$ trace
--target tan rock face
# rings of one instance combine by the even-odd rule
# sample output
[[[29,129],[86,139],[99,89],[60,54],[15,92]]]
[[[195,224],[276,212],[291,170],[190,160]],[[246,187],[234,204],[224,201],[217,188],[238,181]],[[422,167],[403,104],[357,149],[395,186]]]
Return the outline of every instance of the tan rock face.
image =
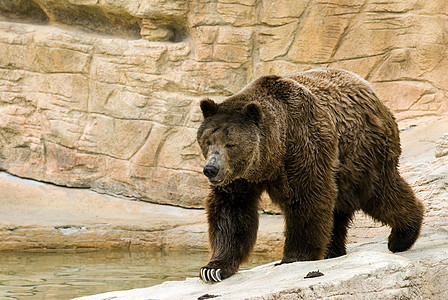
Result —
[[[431,1],[420,0],[396,2],[366,0],[348,1],[298,1],[166,0],[129,1],[115,0],[0,0],[0,168],[17,175],[69,186],[88,187],[98,191],[162,203],[193,207],[200,207],[207,192],[207,184],[201,173],[203,159],[195,141],[196,129],[202,120],[197,101],[205,96],[219,97],[230,95],[258,76],[272,73],[284,74],[321,66],[339,67],[354,71],[369,80],[387,105],[397,112],[424,112],[436,113],[448,111],[448,68],[446,35],[448,6],[443,0]]]

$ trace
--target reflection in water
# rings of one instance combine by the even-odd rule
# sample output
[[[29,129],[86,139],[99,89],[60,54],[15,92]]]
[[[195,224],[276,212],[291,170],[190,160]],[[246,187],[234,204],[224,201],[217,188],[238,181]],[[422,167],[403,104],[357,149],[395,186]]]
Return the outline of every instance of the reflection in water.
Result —
[[[0,252],[0,299],[55,299],[60,300],[112,291],[146,287],[154,285],[171,280],[182,280],[188,277],[196,277],[200,268],[208,261],[208,253],[204,251],[187,252],[174,252],[154,251],[150,252],[118,250],[81,251],[67,251],[28,252],[6,251]],[[245,267],[260,265],[272,261],[272,258],[252,254],[252,261]]]

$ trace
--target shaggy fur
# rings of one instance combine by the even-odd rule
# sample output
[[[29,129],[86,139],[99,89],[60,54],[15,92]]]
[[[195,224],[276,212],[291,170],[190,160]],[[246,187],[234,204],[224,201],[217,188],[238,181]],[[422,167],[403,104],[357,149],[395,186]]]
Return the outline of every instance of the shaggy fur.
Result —
[[[198,141],[207,160],[204,172],[212,183],[211,190],[206,202],[209,228],[209,239],[212,252],[211,260],[201,271],[201,276],[204,280],[214,282],[231,276],[248,256],[256,240],[258,225],[258,203],[262,192],[266,190],[273,202],[279,205],[285,216],[285,242],[282,263],[341,256],[346,253],[346,235],[349,224],[355,211],[360,210],[392,228],[388,246],[391,252],[408,250],[418,237],[422,222],[424,208],[409,186],[398,173],[397,166],[401,151],[398,128],[393,116],[377,97],[369,84],[358,76],[350,72],[334,69],[317,69],[285,77],[271,76],[262,77],[251,83],[240,92],[218,104],[207,98],[200,105],[205,119],[198,131]]]

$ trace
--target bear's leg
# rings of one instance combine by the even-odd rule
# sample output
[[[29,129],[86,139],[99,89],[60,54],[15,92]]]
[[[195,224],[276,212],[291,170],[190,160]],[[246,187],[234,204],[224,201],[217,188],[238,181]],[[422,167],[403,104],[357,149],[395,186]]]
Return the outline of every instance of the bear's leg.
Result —
[[[349,225],[352,219],[353,213],[342,212],[335,210],[333,213],[334,218],[334,222],[332,236],[331,241],[328,247],[326,258],[332,258],[341,256],[346,254],[346,238]]]
[[[207,213],[209,229],[209,240],[212,253],[210,261],[205,267],[201,268],[200,277],[207,282],[218,282],[234,274],[238,269],[240,264],[247,259],[256,241],[259,218],[258,205],[261,190],[254,189],[249,186],[236,191],[228,192],[216,189],[212,190],[207,200]]]
[[[316,260],[323,259],[330,241],[333,224],[333,214],[331,205],[325,205],[328,201],[317,198],[314,204],[307,203],[310,199],[302,204],[292,204],[283,210],[285,218],[285,242],[283,258],[280,264],[301,261]]]
[[[392,228],[388,243],[388,247],[391,252],[400,252],[409,249],[415,242],[419,235],[423,219],[424,207],[422,203],[416,198],[414,193],[409,185],[399,174],[395,169],[389,176],[385,176],[381,179],[381,183],[377,190],[376,197],[366,203],[362,204],[363,211],[370,215],[375,219],[380,221],[388,225]]]

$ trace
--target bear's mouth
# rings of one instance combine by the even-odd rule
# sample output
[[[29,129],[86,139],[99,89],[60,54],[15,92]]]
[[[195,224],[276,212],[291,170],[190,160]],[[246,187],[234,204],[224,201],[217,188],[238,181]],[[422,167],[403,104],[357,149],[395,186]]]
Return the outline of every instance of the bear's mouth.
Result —
[[[214,185],[218,185],[224,181],[223,179],[218,179],[220,180],[210,180],[210,183]]]

